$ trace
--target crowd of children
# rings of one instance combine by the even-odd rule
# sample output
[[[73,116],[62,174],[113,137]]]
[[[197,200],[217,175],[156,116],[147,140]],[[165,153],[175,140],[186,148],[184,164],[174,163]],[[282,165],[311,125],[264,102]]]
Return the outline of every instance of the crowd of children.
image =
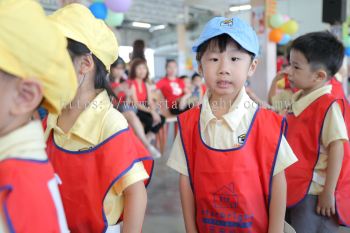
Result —
[[[126,76],[125,62],[118,56],[118,43],[113,33],[102,20],[96,19],[86,7],[80,4],[69,4],[47,17],[39,4],[33,0],[1,0],[0,5],[0,88],[1,92],[0,131],[0,232],[48,233],[53,232],[93,233],[97,232],[120,233],[141,233],[147,202],[146,188],[152,175],[153,157],[160,157],[160,153],[153,145],[155,135],[165,123],[165,118],[177,115],[179,132],[174,141],[167,165],[179,173],[179,188],[186,231],[190,233],[234,232],[243,233],[277,233],[286,232],[309,233],[336,233],[341,225],[350,226],[350,149],[349,145],[350,107],[341,84],[335,77],[344,61],[344,45],[330,32],[312,32],[296,38],[290,46],[289,65],[275,79],[270,97],[274,96],[277,88],[288,89],[290,104],[277,113],[256,104],[245,87],[246,80],[253,75],[258,65],[259,49],[258,37],[252,28],[239,18],[215,17],[208,22],[192,48],[198,63],[198,75],[177,77],[177,62],[169,59],[166,64],[166,76],[156,83],[150,82],[147,61],[141,57],[134,57]],[[41,122],[32,117],[40,105],[48,111],[48,116]]]

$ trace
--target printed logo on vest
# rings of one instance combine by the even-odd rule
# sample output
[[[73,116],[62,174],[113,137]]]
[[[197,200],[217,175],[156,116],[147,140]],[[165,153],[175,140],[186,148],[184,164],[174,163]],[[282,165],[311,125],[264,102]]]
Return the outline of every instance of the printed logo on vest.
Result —
[[[246,138],[246,134],[240,134],[242,135],[238,136],[238,142],[240,145],[244,144],[245,138]]]
[[[222,232],[219,230],[223,230],[223,232],[230,232],[230,229],[233,233],[239,229],[244,230],[247,230],[243,232],[251,232],[250,230],[252,226],[254,216],[242,213],[239,208],[239,199],[238,195],[234,191],[234,184],[230,183],[222,187],[212,194],[212,199],[210,204],[211,208],[206,208],[201,210],[202,222],[208,226],[210,232]]]

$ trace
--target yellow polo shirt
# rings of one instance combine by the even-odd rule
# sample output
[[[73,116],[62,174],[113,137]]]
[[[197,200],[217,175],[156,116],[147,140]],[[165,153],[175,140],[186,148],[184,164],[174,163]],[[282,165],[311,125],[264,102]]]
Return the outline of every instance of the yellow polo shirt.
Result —
[[[44,140],[44,136],[42,126],[40,121],[30,121],[29,123],[19,128],[0,138],[0,161],[5,159],[12,158],[29,159],[42,161],[47,160],[47,156],[45,151],[46,145]]]
[[[245,142],[241,139],[244,138],[248,130],[258,105],[247,95],[244,86],[227,113],[220,119],[215,117],[209,104],[209,97],[210,93],[207,91],[203,98],[202,109],[200,116],[200,121],[201,135],[206,144],[217,149],[228,149],[238,147]],[[167,164],[170,167],[182,174],[188,176],[187,164],[182,144],[179,135],[177,135],[174,142]],[[289,166],[297,161],[297,159],[283,135],[282,137],[274,170],[274,176]]]
[[[333,103],[326,114],[321,134],[320,155],[314,170],[313,179],[310,187],[309,194],[316,195],[320,194],[323,190],[325,182],[328,156],[328,147],[331,142],[338,140],[348,140],[347,129],[343,118],[341,109],[338,103]],[[299,115],[314,101],[321,96],[326,94],[330,94],[332,89],[332,85],[327,85],[317,89],[305,96],[301,97],[302,93],[302,90],[295,93],[292,97],[292,111],[295,116]]]
[[[117,132],[128,127],[128,123],[121,113],[114,109],[106,91],[102,91],[80,115],[68,133],[64,133],[57,125],[57,115],[49,115],[47,123],[47,129],[45,133],[46,138],[48,138],[50,130],[54,129],[54,135],[56,144],[64,149],[73,151],[86,150],[97,145]],[[135,164],[121,179],[117,181],[107,194],[104,201],[104,209],[106,216],[109,225],[114,225],[119,218],[124,208],[123,201],[123,191],[129,186],[139,181],[145,180],[149,177],[141,162]]]

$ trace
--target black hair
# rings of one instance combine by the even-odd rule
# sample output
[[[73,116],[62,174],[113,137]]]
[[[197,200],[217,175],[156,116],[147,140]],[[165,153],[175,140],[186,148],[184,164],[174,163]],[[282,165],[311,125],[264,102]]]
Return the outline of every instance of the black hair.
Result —
[[[196,72],[194,73],[193,74],[191,78],[192,82],[193,81],[195,77],[199,77],[202,78],[200,74]]]
[[[201,59],[204,54],[208,49],[212,49],[216,47],[218,47],[220,52],[221,53],[225,51],[228,43],[231,41],[235,43],[238,50],[242,51],[246,53],[251,57],[251,60],[252,62],[255,57],[255,55],[251,52],[250,52],[245,49],[228,35],[229,34],[221,34],[210,39],[201,44],[198,49],[196,54],[196,58],[197,62],[200,62]]]
[[[181,79],[183,79],[190,78],[186,75],[182,75],[178,78]]]
[[[119,65],[123,65],[124,69],[126,64],[125,61],[120,57],[118,57],[116,61],[115,61],[111,64],[111,68],[115,68]]]
[[[142,39],[138,39],[134,41],[133,45],[133,49],[131,57],[131,60],[133,60],[137,58],[138,58],[142,59],[146,61],[145,54],[144,49],[145,51],[145,43]]]
[[[166,62],[165,67],[167,68],[170,63],[174,63],[177,64],[176,60],[174,59],[167,59]]]
[[[321,68],[325,69],[329,78],[336,74],[342,65],[344,56],[344,46],[334,35],[327,31],[316,32],[308,33],[299,37],[292,42],[291,46],[291,50],[296,50],[302,53],[305,57],[311,67],[312,71]]]
[[[107,79],[108,72],[104,64],[93,54],[92,53],[92,57],[95,65],[96,71],[94,81],[94,85],[95,89],[102,89],[106,90],[111,100],[116,97]],[[85,55],[91,53],[87,46],[77,41],[68,38],[68,50],[73,60],[75,57]]]

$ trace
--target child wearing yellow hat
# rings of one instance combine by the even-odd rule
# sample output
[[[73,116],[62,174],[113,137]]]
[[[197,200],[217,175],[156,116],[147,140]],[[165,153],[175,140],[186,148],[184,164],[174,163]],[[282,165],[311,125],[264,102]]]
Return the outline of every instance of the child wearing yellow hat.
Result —
[[[1,0],[0,5],[0,105],[0,171],[1,221],[0,232],[24,232],[29,233],[68,232],[67,225],[53,169],[47,158],[45,151],[44,135],[40,121],[31,120],[33,114],[41,103],[52,113],[60,113],[62,103],[72,100],[76,92],[77,82],[72,62],[66,49],[67,41],[60,31],[48,20],[39,4],[32,0]]]
[[[49,114],[47,121],[47,129],[45,133],[48,139],[47,147],[49,158],[55,170],[63,181],[60,190],[69,228],[73,232],[120,232],[121,215],[123,214],[123,232],[141,232],[146,207],[147,197],[144,183],[149,178],[153,162],[146,149],[128,127],[127,122],[120,112],[114,109],[110,99],[113,95],[107,80],[107,75],[111,64],[117,59],[118,45],[114,34],[102,21],[95,18],[85,6],[78,4],[71,4],[53,13],[50,17],[66,36],[68,40],[68,49],[72,57],[78,78],[79,88],[73,101],[63,110],[61,115]]]

